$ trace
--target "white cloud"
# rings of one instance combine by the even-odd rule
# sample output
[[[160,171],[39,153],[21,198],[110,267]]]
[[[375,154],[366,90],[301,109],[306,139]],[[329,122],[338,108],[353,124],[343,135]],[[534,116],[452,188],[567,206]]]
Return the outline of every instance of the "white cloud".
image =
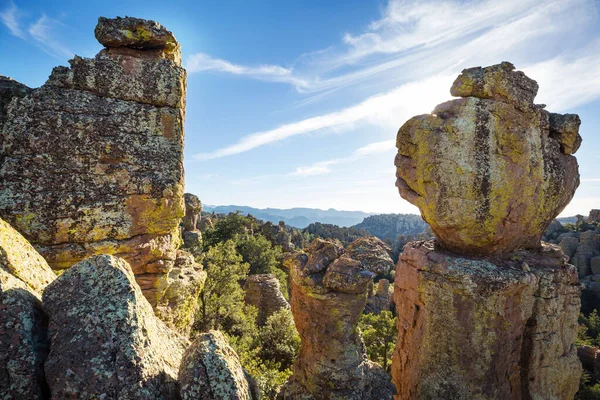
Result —
[[[325,165],[321,165],[317,163],[311,166],[305,166],[297,167],[295,171],[289,174],[289,176],[311,176],[327,174],[332,171]]]
[[[70,50],[61,42],[54,37],[54,29],[61,24],[58,20],[50,18],[43,14],[37,21],[29,26],[28,31],[32,38],[35,40],[42,50],[51,55],[58,58],[70,58],[75,54]]]
[[[360,123],[367,123],[393,130],[398,128],[400,124],[414,114],[430,112],[436,104],[449,97],[448,90],[454,78],[449,76],[435,76],[423,81],[407,83],[389,92],[371,97],[354,106],[339,111],[310,118],[284,125],[271,130],[250,134],[240,139],[237,143],[206,153],[195,154],[194,158],[201,160],[208,160],[246,152],[255,148],[296,136],[327,129],[343,130]]]
[[[185,68],[191,73],[209,71],[213,71],[229,73],[235,75],[242,75],[251,77],[256,79],[268,81],[288,83],[300,88],[306,85],[304,81],[292,75],[292,70],[280,66],[267,64],[254,67],[236,64],[228,61],[212,57],[203,53],[197,53],[188,57],[185,63]]]
[[[11,1],[9,7],[0,13],[0,21],[10,30],[11,34],[22,39],[26,38],[25,34],[22,30],[18,21],[18,15],[19,11],[16,5]]]

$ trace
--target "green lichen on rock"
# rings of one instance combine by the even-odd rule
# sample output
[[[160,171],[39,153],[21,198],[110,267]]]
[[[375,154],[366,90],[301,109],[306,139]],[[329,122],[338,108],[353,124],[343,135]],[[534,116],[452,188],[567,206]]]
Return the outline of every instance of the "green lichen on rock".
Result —
[[[55,277],[47,263],[20,234],[4,221],[0,220],[0,399],[48,399],[48,389],[44,379],[43,365],[49,350],[49,341],[47,333],[47,318],[42,306],[40,299],[43,290]]]
[[[50,320],[49,325],[52,347],[45,365],[46,379],[55,398],[72,398],[93,399],[97,398],[130,399],[150,398],[155,399],[173,399],[178,391],[177,374],[187,341],[176,334],[158,319],[136,283],[131,267],[123,260],[112,256],[104,255],[89,258],[73,266],[54,281],[44,292],[43,303]]]
[[[569,203],[579,183],[578,164],[572,153],[578,148],[578,117],[551,114],[533,103],[538,85],[507,62],[493,67],[465,69],[452,86],[452,94],[465,97],[439,104],[431,114],[413,117],[400,128],[397,137],[397,183],[401,196],[418,207],[442,245],[449,249],[466,254],[500,254],[518,249],[539,247],[541,237],[550,222]]]
[[[250,386],[237,354],[229,345],[227,339],[221,332],[212,330],[206,333],[201,334],[186,351],[182,361],[179,376],[180,392],[182,400],[252,400]]]

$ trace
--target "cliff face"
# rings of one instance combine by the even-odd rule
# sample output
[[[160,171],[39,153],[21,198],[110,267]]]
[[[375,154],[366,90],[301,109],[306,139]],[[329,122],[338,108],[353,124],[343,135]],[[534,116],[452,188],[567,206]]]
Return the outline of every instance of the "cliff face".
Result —
[[[0,149],[0,179],[4,182],[0,194],[0,214],[30,241],[54,269],[64,269],[93,254],[112,254],[120,256],[129,262],[146,297],[154,306],[166,290],[169,272],[175,263],[177,246],[180,239],[178,224],[184,213],[183,190],[183,121],[185,109],[186,72],[180,65],[179,46],[171,32],[155,22],[132,18],[100,19],[96,31],[97,38],[106,47],[93,59],[77,57],[70,61],[70,68],[57,66],[44,86],[34,90],[21,89],[6,108],[6,121],[2,127],[2,145]]]
[[[432,115],[414,116],[399,129],[397,140],[397,183],[401,196],[417,206],[438,240],[406,243],[396,269],[394,294],[398,319],[399,335],[393,359],[392,375],[398,391],[397,399],[429,398],[480,399],[570,399],[577,392],[581,368],[574,346],[581,291],[576,268],[568,263],[560,247],[541,243],[540,238],[553,219],[571,199],[579,182],[576,159],[572,155],[580,145],[579,116],[552,114],[533,104],[538,84],[513,68],[509,62],[489,67],[465,69],[454,83],[450,93],[464,98],[437,105]]]

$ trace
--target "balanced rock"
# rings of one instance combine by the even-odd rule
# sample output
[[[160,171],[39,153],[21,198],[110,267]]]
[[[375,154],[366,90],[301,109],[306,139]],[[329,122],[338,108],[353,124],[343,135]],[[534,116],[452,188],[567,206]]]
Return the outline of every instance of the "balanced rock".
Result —
[[[56,67],[47,82],[24,97],[15,96],[7,109],[6,123],[0,127],[3,143],[0,149],[0,215],[27,238],[55,270],[65,269],[93,254],[113,254],[123,258],[131,265],[144,294],[154,306],[168,288],[168,275],[175,262],[177,248],[181,240],[178,226],[184,214],[183,185],[183,124],[185,109],[186,72],[179,63],[148,48],[170,40],[166,30],[156,23],[129,18],[112,20],[101,18],[96,32],[107,47],[92,59],[77,57],[70,61],[71,67]],[[119,34],[136,39],[126,43],[113,38]],[[142,21],[141,28],[131,32]]]
[[[182,400],[252,400],[253,398],[247,376],[241,365],[237,354],[229,345],[225,336],[220,331],[210,331],[200,335],[185,352],[179,372],[180,395]]]
[[[413,117],[400,128],[397,137],[398,152],[395,162],[397,169],[397,186],[402,197],[418,207],[442,246],[459,253],[475,255],[502,254],[521,248],[540,247],[540,238],[552,220],[569,202],[579,184],[578,163],[571,154],[576,151],[581,141],[578,131],[580,121],[577,116],[552,114],[532,102],[538,90],[538,83],[515,70],[512,64],[505,62],[486,68],[465,69],[452,86],[451,93],[462,98],[439,104],[431,114]]]
[[[41,298],[42,290],[57,277],[46,262],[22,236],[4,221],[0,219],[0,399],[48,399],[49,391],[45,381],[43,365],[48,353],[50,344],[47,331],[47,317],[42,307]]]
[[[245,303],[255,306],[258,310],[258,314],[257,323],[261,326],[265,324],[269,316],[284,308],[289,309],[290,305],[284,297],[280,289],[280,284],[278,279],[272,274],[256,274],[249,275],[244,286],[245,294]]]
[[[443,398],[466,399],[572,399],[578,389],[581,368],[574,343],[577,333],[581,291],[575,267],[566,263],[566,258],[557,246],[545,245],[538,251],[521,250],[496,259],[461,256],[443,249],[435,240],[407,244],[399,260],[395,281],[395,297],[399,333],[392,365],[392,376],[398,390],[398,399]]]
[[[181,63],[180,45],[172,33],[160,24],[154,21],[130,17],[110,19],[103,17],[99,17],[95,32],[95,37],[102,45],[108,48],[129,48],[139,50],[158,50],[163,57],[179,63]]]
[[[188,343],[173,332],[154,315],[152,308],[136,283],[132,270],[125,260],[108,255],[102,255],[89,258],[73,266],[46,288],[43,295],[43,304],[49,315],[49,325],[52,347],[44,368],[53,399],[81,398],[86,399],[174,399],[178,394],[177,376],[183,353]]]
[[[169,273],[169,284],[164,294],[156,307],[156,313],[168,326],[177,331],[186,337],[189,336],[194,322],[196,313],[198,309],[198,299],[207,277],[207,273],[203,270],[203,266],[196,262],[193,255],[183,250],[178,250],[175,264],[173,268]]]
[[[393,386],[384,370],[378,365],[369,361],[357,326],[359,317],[365,307],[368,288],[372,281],[374,273],[362,267],[361,262],[343,254],[343,249],[338,242],[315,239],[306,250],[287,260],[291,268],[292,287],[291,306],[296,326],[301,338],[301,346],[299,354],[292,368],[293,374],[281,390],[279,399],[391,399],[394,392]]]

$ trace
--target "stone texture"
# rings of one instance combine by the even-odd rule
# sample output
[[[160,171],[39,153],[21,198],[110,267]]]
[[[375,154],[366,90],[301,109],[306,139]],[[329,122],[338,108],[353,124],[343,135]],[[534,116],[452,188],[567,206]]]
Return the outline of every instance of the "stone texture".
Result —
[[[355,260],[359,261],[361,268],[373,272],[377,276],[389,273],[394,267],[394,263],[391,257],[392,253],[391,247],[379,239],[373,236],[369,236],[356,239],[351,244],[347,246],[346,251],[347,255]]]
[[[540,251],[519,251],[496,258],[482,258],[463,256],[448,252],[433,241],[407,243],[398,264],[395,282],[395,295],[399,335],[393,359],[392,376],[398,390],[398,399],[427,398],[478,399],[570,399],[577,393],[581,368],[574,343],[578,327],[577,321],[580,304],[580,289],[576,269],[570,265],[558,247],[545,244]]]
[[[600,209],[591,209],[588,218],[587,217],[586,222],[591,223],[596,223],[600,222]]]
[[[365,349],[357,327],[358,320],[366,304],[367,291],[374,275],[371,271],[362,269],[360,261],[349,258],[337,242],[315,239],[307,249],[286,260],[291,269],[292,287],[291,306],[295,322],[302,341],[298,357],[292,368],[293,374],[281,390],[279,399],[391,399],[395,391],[382,367],[367,360]]]
[[[154,315],[152,308],[136,283],[130,266],[122,259],[107,255],[88,257],[65,272],[45,289],[43,296],[43,304],[49,315],[49,327],[52,345],[45,367],[46,377],[54,399],[173,399],[178,393],[177,374],[187,342],[178,336]]]
[[[198,299],[201,292],[204,287],[207,275],[202,265],[196,262],[193,255],[183,250],[178,250],[175,264],[173,268],[169,273],[169,285],[156,308],[156,313],[168,326],[177,331],[187,338],[189,336],[194,322],[196,313],[198,309]]]
[[[565,255],[571,259],[575,253],[579,244],[579,241],[577,237],[563,237],[559,244]]]
[[[200,335],[185,352],[179,372],[180,395],[182,400],[249,400],[253,399],[248,380],[236,353],[229,345],[225,336],[220,331],[211,331]]]
[[[199,219],[202,209],[202,204],[197,196],[189,193],[184,193],[185,205],[185,215],[183,220],[184,230],[187,231],[196,231]]]
[[[290,305],[284,297],[280,289],[280,284],[277,278],[272,274],[256,274],[254,275],[249,275],[244,286],[246,303],[255,306],[258,310],[258,314],[257,323],[261,326],[265,324],[269,316],[284,308],[289,309]]]
[[[596,256],[590,259],[590,266],[591,270],[594,275],[599,275],[600,273],[600,256]]]
[[[281,246],[283,252],[290,252],[295,250],[296,246],[292,241],[292,234],[288,231],[284,222],[280,220],[277,226],[267,220],[260,228],[261,233],[274,245]],[[302,239],[301,234],[300,237],[296,237],[296,239],[301,241]],[[298,230],[293,233],[297,234]]]
[[[368,298],[364,313],[373,313],[378,314],[385,310],[389,311],[391,304],[392,300],[392,296],[390,292],[390,281],[386,279],[382,279],[378,281],[376,289],[371,291]]]
[[[569,203],[579,183],[577,160],[570,154],[576,150],[578,139],[576,116],[551,114],[533,103],[538,84],[513,68],[509,62],[490,67],[465,69],[454,83],[450,93],[464,97],[438,105],[431,114],[413,117],[400,128],[397,138],[398,153],[395,162],[397,169],[397,183],[401,196],[420,208],[423,217],[430,225],[435,235],[444,247],[462,254],[481,255],[506,253],[521,248],[540,247],[540,238],[552,220]]]
[[[42,307],[41,298],[42,291],[56,277],[45,261],[24,238],[7,223],[0,219],[0,399],[44,399],[50,396],[44,375],[43,364],[47,356],[50,344],[47,331],[47,317]]]
[[[101,16],[95,29],[95,37],[104,46],[110,48],[119,48],[123,47],[140,50],[154,50],[160,54],[165,58],[181,63],[180,46],[172,33],[158,23],[154,21],[130,17],[110,19]]]
[[[129,18],[112,20],[101,18],[96,33],[108,47],[92,59],[77,57],[70,61],[71,67],[56,67],[47,82],[24,97],[13,99],[3,126],[0,150],[0,215],[25,236],[48,261],[53,270],[67,268],[91,255],[114,254],[129,261],[147,299],[155,306],[169,285],[168,275],[175,262],[177,248],[181,240],[178,226],[184,214],[183,187],[183,125],[185,106],[186,73],[179,63],[148,48],[161,45],[167,51],[172,35],[157,23]],[[130,41],[118,37],[134,35]],[[150,29],[151,35],[146,37],[146,28]],[[131,31],[139,25],[141,30]]]
[[[7,77],[0,75],[0,132],[5,121],[8,107],[10,103],[13,98],[20,98],[24,97],[32,91],[29,87],[14,80],[9,77]]]

